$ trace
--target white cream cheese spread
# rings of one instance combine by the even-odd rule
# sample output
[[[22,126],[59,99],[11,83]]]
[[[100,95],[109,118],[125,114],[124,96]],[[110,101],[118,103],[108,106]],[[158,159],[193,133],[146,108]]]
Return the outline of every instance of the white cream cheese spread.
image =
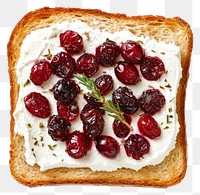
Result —
[[[178,117],[176,113],[176,96],[179,83],[182,73],[180,58],[180,48],[176,46],[172,43],[167,45],[165,42],[158,42],[147,37],[136,37],[128,30],[113,33],[113,34],[102,30],[90,28],[87,24],[80,21],[76,21],[71,23],[68,22],[56,23],[49,27],[33,31],[25,38],[21,47],[20,56],[16,67],[16,71],[18,79],[18,83],[20,86],[18,102],[14,113],[15,123],[15,132],[24,137],[25,143],[25,158],[27,163],[31,165],[38,164],[41,171],[57,167],[88,167],[95,171],[105,170],[106,171],[112,171],[122,167],[138,170],[147,165],[155,165],[163,161],[165,158],[175,146],[176,142],[176,138],[179,128]],[[146,55],[159,57],[164,63],[166,72],[162,75],[160,79],[156,81],[147,81],[140,75],[142,81],[135,85],[130,85],[126,87],[132,90],[136,98],[140,96],[144,90],[149,89],[151,86],[160,90],[165,97],[166,103],[160,111],[153,116],[160,126],[161,130],[161,136],[155,140],[148,139],[150,143],[150,152],[143,157],[140,161],[127,156],[123,146],[120,147],[120,151],[115,159],[110,159],[103,156],[96,150],[94,144],[86,156],[80,159],[73,159],[65,152],[66,146],[66,142],[57,141],[53,141],[48,134],[47,125],[48,118],[42,119],[32,116],[26,109],[23,100],[24,97],[31,92],[39,92],[49,100],[51,106],[52,114],[57,114],[56,102],[52,94],[49,90],[60,78],[54,75],[51,76],[50,79],[41,86],[36,86],[32,83],[27,83],[30,74],[31,68],[36,60],[45,58],[42,56],[48,53],[48,48],[53,55],[65,50],[60,46],[59,34],[67,30],[73,30],[79,33],[83,38],[85,52],[94,54],[96,47],[104,42],[108,38],[119,44],[128,40],[139,41],[145,50]],[[113,67],[101,67],[93,78],[96,78],[105,72],[113,77],[114,83],[114,90],[121,86],[126,86],[116,79]],[[114,119],[106,114],[104,116],[105,124],[102,135],[110,135],[120,142],[121,140],[114,135],[112,125]],[[82,131],[82,122],[78,116],[76,120],[71,122],[70,132],[77,130]],[[140,110],[132,116],[132,126],[134,130],[133,134],[138,132],[137,121],[139,118]],[[79,109],[81,111],[86,102],[80,93],[77,98]],[[111,99],[112,91],[104,98]],[[84,92],[88,91],[84,86],[79,85]],[[79,56],[74,56],[75,59]],[[166,116],[171,116],[170,119]]]

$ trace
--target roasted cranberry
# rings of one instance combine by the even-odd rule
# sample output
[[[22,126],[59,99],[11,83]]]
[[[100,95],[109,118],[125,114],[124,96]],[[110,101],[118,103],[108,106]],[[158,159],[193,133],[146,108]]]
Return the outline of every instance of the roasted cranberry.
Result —
[[[76,64],[74,58],[73,58],[68,54],[65,52],[61,52],[57,54],[53,57],[51,64],[52,70],[54,74],[62,78],[68,78],[72,77],[72,76],[75,72],[76,68]]]
[[[96,61],[95,56],[92,54],[86,53],[84,54],[77,59],[77,71],[78,73],[86,75],[87,77],[91,77],[92,76],[98,71],[99,67],[99,65]]]
[[[110,66],[114,65],[116,58],[119,56],[120,52],[118,47],[116,43],[116,42],[109,40],[105,42],[100,45],[96,48],[96,56],[97,62],[101,65],[106,67],[110,67]]]
[[[68,129],[71,125],[70,122],[58,115],[53,115],[49,118],[47,128],[48,126],[48,133],[54,141],[65,141],[67,138],[69,133]]]
[[[149,89],[145,91],[144,91],[140,97],[139,96],[139,100],[138,98],[140,108],[147,114],[154,114],[160,110],[164,105],[166,101],[164,95],[157,89]]]
[[[127,41],[126,43],[122,43],[121,48],[121,53],[123,57],[126,61],[131,63],[134,64],[139,63],[143,60],[144,56],[144,52],[142,48],[139,43],[132,41]]]
[[[131,65],[127,62],[121,62],[123,61],[116,63],[118,64],[115,68],[115,74],[118,79],[118,80],[127,85],[133,85],[137,84],[140,80],[138,71],[136,67]]]
[[[106,75],[103,75],[99,77],[95,80],[95,83],[97,87],[100,91],[101,95],[107,95],[113,88],[113,81],[112,76],[108,75],[104,74]]]
[[[59,116],[60,116],[69,121],[71,121],[76,120],[74,119],[78,116],[79,112],[79,108],[76,101],[74,100],[71,101],[67,103],[65,102],[57,102],[57,109]]]
[[[115,135],[120,138],[124,138],[130,133],[130,129],[123,123],[120,121],[116,119],[115,119],[112,125]],[[131,117],[128,115],[124,114],[123,116],[124,116],[125,121],[129,124],[131,124]]]
[[[48,80],[52,73],[51,65],[47,60],[43,59],[44,60],[39,60],[35,62],[32,68],[31,67],[30,79],[34,84],[38,86],[42,85],[42,83]]]
[[[138,121],[138,126],[140,133],[147,137],[151,139],[154,139],[160,136],[161,134],[161,130],[158,124],[154,118],[149,115],[144,115],[140,117]]]
[[[54,85],[52,89],[54,97],[57,101],[69,102],[70,101],[74,99],[80,92],[80,87],[76,84],[74,80],[64,79],[59,80],[55,85]]]
[[[40,118],[44,118],[48,117],[51,113],[51,110],[49,102],[47,98],[39,93],[35,92],[31,92],[26,96],[24,98],[24,103],[27,110],[33,115]]]
[[[89,138],[94,139],[95,139],[100,136],[103,130],[104,126],[104,120],[101,113],[96,109],[92,108],[90,105],[86,104],[81,112],[80,116],[83,123],[83,127],[84,131]]]
[[[135,159],[138,160],[140,160],[143,156],[143,155],[148,153],[150,149],[150,144],[148,140],[142,136],[138,134],[132,134],[127,138],[129,139],[125,140],[124,146],[127,156],[130,157],[130,156]]]
[[[101,136],[97,138],[96,143],[96,147],[97,149],[100,153],[101,154],[106,157],[111,158],[115,158],[119,152],[120,150],[119,144],[113,137],[109,136],[101,135]]]
[[[88,103],[91,105],[95,108],[95,107],[98,108],[103,106],[103,104],[102,103],[97,101],[94,97],[89,96],[88,94],[84,94],[84,98],[87,102]]]
[[[145,57],[145,58],[141,65],[140,66],[140,70],[144,78],[151,81],[155,81],[159,79],[163,73],[165,69],[164,65],[162,61],[162,60],[157,57],[153,57],[149,56],[147,57]]]
[[[87,155],[87,153],[90,149],[90,146],[89,141],[85,134],[83,132],[77,131],[73,131],[75,132],[70,133],[66,142],[67,147],[66,150],[67,154],[73,158],[78,159],[83,157]]]
[[[114,91],[112,95],[112,99],[114,103],[119,105],[120,109],[123,111],[127,114],[132,114],[136,112],[138,110],[139,106],[137,98],[134,96],[132,91],[126,87],[120,87],[118,88]]]
[[[81,36],[76,32],[71,30],[69,30],[65,31],[66,32],[60,34],[60,45],[65,48],[66,51],[71,54],[77,54],[81,52],[82,52],[83,48],[83,40]]]

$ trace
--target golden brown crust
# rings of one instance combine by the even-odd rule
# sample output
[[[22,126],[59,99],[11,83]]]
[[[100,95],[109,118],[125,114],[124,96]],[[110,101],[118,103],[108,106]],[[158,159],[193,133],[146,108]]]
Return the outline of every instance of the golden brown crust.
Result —
[[[184,107],[186,89],[189,72],[189,67],[193,41],[193,36],[189,25],[183,20],[177,17],[173,18],[167,18],[160,16],[137,16],[129,17],[123,14],[116,14],[106,13],[99,10],[88,10],[68,8],[48,8],[46,7],[27,14],[21,19],[12,32],[8,46],[8,58],[10,81],[11,89],[10,93],[11,99],[11,120],[10,125],[11,139],[10,162],[10,169],[13,176],[19,182],[31,187],[43,185],[62,184],[76,183],[81,184],[94,184],[117,185],[130,185],[143,186],[166,187],[179,183],[183,178],[185,174],[187,165],[186,146],[186,141]],[[15,122],[12,115],[17,103],[18,93],[17,77],[15,71],[15,66],[19,57],[21,44],[26,35],[33,30],[46,27],[50,25],[56,21],[59,22],[66,20],[72,21],[77,19],[82,20],[92,27],[103,28],[111,32],[124,29],[128,29],[134,34],[138,36],[148,36],[159,41],[172,42],[181,47],[182,76],[177,95],[177,112],[179,117],[180,129],[177,139],[176,148],[167,156],[163,162],[155,166],[148,166],[138,171],[127,169],[121,169],[111,172],[94,172],[86,168],[76,168],[72,169],[66,168],[59,168],[48,170],[44,172],[40,172],[38,166],[32,167],[25,162],[24,155],[24,139],[14,133],[14,128]],[[93,21],[99,21],[98,27],[94,25]]]

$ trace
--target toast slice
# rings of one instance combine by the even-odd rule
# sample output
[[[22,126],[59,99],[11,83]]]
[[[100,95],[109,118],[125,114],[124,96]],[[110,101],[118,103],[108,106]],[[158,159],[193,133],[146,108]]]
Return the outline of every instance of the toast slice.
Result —
[[[10,133],[11,139],[10,162],[10,167],[11,173],[16,180],[24,185],[32,187],[36,186],[58,184],[84,184],[123,185],[145,186],[162,187],[167,187],[179,183],[183,178],[185,174],[187,165],[186,144],[185,115],[184,117],[186,87],[189,74],[189,68],[193,42],[193,36],[189,25],[184,21],[178,17],[172,18],[167,18],[160,16],[135,16],[131,17],[121,14],[116,14],[106,13],[99,10],[90,10],[66,8],[48,8],[46,7],[26,14],[15,27],[10,38],[8,45],[8,58],[10,81],[11,89],[10,93],[11,99],[11,112]],[[31,166],[26,163],[24,155],[25,150],[24,145],[24,138],[14,133],[15,121],[13,117],[13,113],[17,104],[19,87],[17,81],[15,67],[20,55],[20,48],[24,39],[31,31],[50,26],[53,22],[74,21],[78,19],[86,23],[91,27],[102,29],[111,32],[120,31],[127,27],[135,36],[147,36],[158,41],[163,41],[167,43],[173,42],[181,48],[181,54],[182,76],[178,90],[177,97],[177,113],[179,117],[180,130],[178,134],[176,146],[165,159],[163,162],[155,166],[147,166],[137,171],[123,168],[115,171],[109,172],[102,171],[94,172],[87,168],[54,168],[40,173],[38,165]],[[98,26],[95,26],[95,21],[100,22]]]

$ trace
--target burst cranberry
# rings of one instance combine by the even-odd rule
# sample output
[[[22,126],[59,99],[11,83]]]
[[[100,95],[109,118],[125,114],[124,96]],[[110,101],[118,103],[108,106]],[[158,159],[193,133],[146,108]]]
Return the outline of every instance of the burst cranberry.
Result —
[[[71,76],[75,73],[76,65],[74,58],[73,58],[68,54],[65,52],[61,52],[57,54],[53,57],[53,58],[51,62],[51,65],[53,73],[58,76],[62,78],[68,78],[73,77]]]
[[[103,104],[99,102],[97,102],[94,98],[89,96],[85,94],[84,93],[84,97],[87,102],[87,103],[84,107],[85,110],[95,109],[98,110],[103,116],[105,114],[105,110],[101,109],[100,106],[101,108]]]
[[[101,154],[106,157],[111,158],[115,158],[119,152],[120,151],[120,147],[119,144],[113,137],[109,136],[101,135],[101,136],[97,138],[96,143],[96,147],[97,149],[100,153]]]
[[[31,92],[26,96],[24,98],[24,103],[27,110],[33,115],[40,118],[44,118],[48,117],[51,113],[51,110],[49,102],[47,98],[39,93],[35,92]]]
[[[47,60],[43,59],[44,60],[39,60],[35,62],[32,68],[31,67],[30,79],[34,84],[38,86],[42,85],[42,83],[48,80],[52,73],[51,65]]]
[[[90,149],[90,146],[89,141],[85,134],[83,132],[77,131],[72,132],[74,133],[69,134],[68,138],[66,142],[67,148],[66,147],[66,152],[68,153],[70,157],[77,159],[81,158],[87,155],[87,153]]]
[[[138,126],[140,133],[149,138],[152,139],[158,138],[161,134],[161,130],[158,124],[154,118],[149,115],[144,115],[140,117],[138,121]]]
[[[116,58],[119,56],[120,52],[118,47],[116,43],[116,42],[109,40],[105,42],[100,45],[96,48],[96,56],[97,62],[101,65],[106,67],[110,67],[110,66],[114,65]]]
[[[60,34],[60,45],[65,48],[66,51],[71,54],[77,54],[81,52],[82,52],[83,48],[83,40],[81,36],[76,32],[74,31],[69,30],[65,31],[66,32]]]
[[[104,123],[105,123],[101,113],[97,110],[86,104],[81,112],[80,116],[83,123],[83,127],[84,131],[89,138],[94,139],[95,139],[100,136],[102,132],[104,127]]]
[[[70,122],[60,116],[56,115],[54,115],[49,118],[47,128],[48,126],[48,133],[54,141],[65,141],[67,138],[69,133],[68,129],[71,125]]]
[[[115,74],[118,79],[118,80],[127,85],[133,85],[137,84],[140,80],[138,71],[136,67],[135,66],[131,66],[128,62],[118,62],[118,64],[115,68]]]
[[[84,98],[87,102],[88,103],[94,107],[95,109],[95,107],[98,108],[103,106],[103,104],[102,103],[97,101],[95,98],[90,96],[91,95],[85,94],[84,93]]]
[[[54,85],[52,89],[54,97],[57,101],[69,102],[73,100],[80,92],[80,87],[76,84],[74,80],[64,79],[59,80],[55,85]]]
[[[124,59],[128,62],[134,64],[139,63],[143,60],[144,56],[144,52],[141,46],[137,42],[131,41],[127,41],[126,43],[122,43],[121,48],[121,53]]]
[[[130,132],[130,130],[125,124],[120,121],[115,119],[112,125],[115,135],[120,138],[125,138]],[[129,125],[131,122],[131,117],[129,115],[125,115],[125,114],[123,115],[125,120]]]
[[[86,75],[87,77],[91,77],[92,76],[97,72],[99,68],[99,64],[97,63],[94,55],[92,54],[84,53],[86,54],[84,54],[77,59],[77,71],[78,73]]]
[[[71,121],[76,120],[74,119],[78,116],[79,112],[79,108],[76,101],[74,100],[70,101],[69,103],[63,102],[57,102],[57,109],[59,116],[60,116],[69,121]]]
[[[146,57],[140,66],[140,70],[144,78],[151,81],[155,81],[159,79],[163,73],[165,69],[164,65],[162,61],[162,60],[157,57],[153,57],[149,56],[147,57]]]
[[[147,114],[154,114],[159,111],[164,105],[166,101],[164,95],[157,89],[149,89],[145,91],[141,95],[138,100],[139,102],[140,108]]]
[[[138,110],[139,106],[137,98],[134,96],[132,91],[126,87],[120,87],[118,88],[114,91],[112,95],[112,99],[114,103],[119,105],[120,109],[123,111],[127,114],[132,114],[136,112]]]
[[[112,76],[108,75],[104,74],[106,75],[103,75],[99,77],[95,80],[95,83],[97,87],[100,91],[101,95],[107,95],[113,88],[113,81]]]
[[[143,156],[143,155],[148,153],[150,149],[150,145],[149,141],[145,138],[138,134],[132,134],[127,138],[129,139],[125,140],[124,146],[127,156],[130,157],[130,156],[135,159],[138,160],[140,160]]]

